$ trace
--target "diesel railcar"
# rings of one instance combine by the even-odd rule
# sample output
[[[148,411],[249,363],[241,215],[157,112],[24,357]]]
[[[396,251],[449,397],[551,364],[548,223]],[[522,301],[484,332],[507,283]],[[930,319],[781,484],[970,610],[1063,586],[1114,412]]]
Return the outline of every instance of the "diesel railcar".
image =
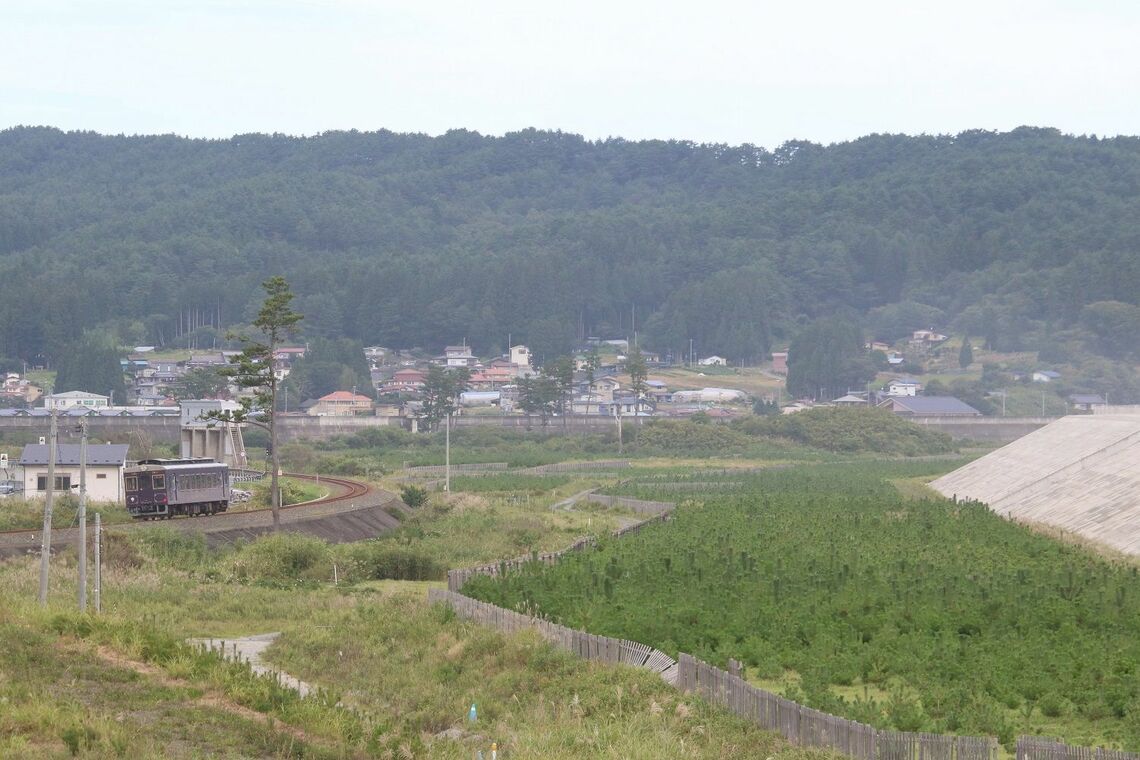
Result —
[[[128,512],[136,519],[163,519],[176,516],[210,515],[227,510],[231,495],[229,469],[227,465],[210,459],[148,459],[126,469],[124,475],[124,488]]]

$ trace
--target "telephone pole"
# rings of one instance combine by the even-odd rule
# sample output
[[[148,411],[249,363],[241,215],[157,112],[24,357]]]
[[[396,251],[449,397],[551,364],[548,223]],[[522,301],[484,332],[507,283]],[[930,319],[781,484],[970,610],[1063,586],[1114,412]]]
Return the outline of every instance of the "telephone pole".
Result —
[[[88,435],[88,421],[85,417],[80,420],[81,437],[80,448],[80,471],[78,519],[79,525],[78,570],[78,603],[80,612],[86,612],[87,604],[87,521],[86,510],[87,496],[86,479]]]
[[[47,606],[48,594],[49,567],[51,546],[52,518],[55,483],[55,468],[57,456],[57,427],[58,423],[57,410],[53,408],[50,421],[48,470],[47,477],[42,538],[39,595],[39,602],[41,606]]]

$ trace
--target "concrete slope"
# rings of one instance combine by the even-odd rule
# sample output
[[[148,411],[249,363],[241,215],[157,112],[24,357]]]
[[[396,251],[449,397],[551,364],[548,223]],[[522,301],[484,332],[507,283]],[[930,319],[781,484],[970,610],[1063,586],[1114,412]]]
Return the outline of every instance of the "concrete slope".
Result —
[[[1001,515],[1056,526],[1131,554],[1140,554],[1140,413],[1067,416],[931,483],[933,488],[944,495],[979,500]]]

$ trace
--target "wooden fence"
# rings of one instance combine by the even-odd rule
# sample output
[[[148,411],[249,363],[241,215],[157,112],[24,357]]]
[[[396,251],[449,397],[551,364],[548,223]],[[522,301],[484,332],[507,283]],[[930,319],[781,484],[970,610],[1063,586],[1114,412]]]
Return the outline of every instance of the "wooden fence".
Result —
[[[1023,736],[1018,738],[1016,749],[1016,760],[1140,760],[1140,755],[1117,750],[1071,746],[1048,738]]]
[[[684,654],[679,654],[676,688],[694,693],[766,728],[780,733],[792,744],[833,749],[857,760],[994,760],[997,756],[997,740],[989,737],[947,736],[930,734],[883,731],[868,725],[820,712],[749,684],[744,679]]]
[[[452,464],[450,467],[452,474],[463,473],[502,472],[508,470],[508,463],[504,462],[480,463]],[[447,474],[447,465],[427,465],[406,467],[402,470],[404,474],[425,477],[443,476]]]
[[[559,551],[544,553],[537,552],[507,560],[464,569],[453,569],[448,571],[448,590],[457,593],[470,578],[479,575],[502,576],[512,572],[518,572],[530,563],[538,562],[547,565],[555,565],[565,554],[581,551],[596,544],[592,537],[581,537],[569,546]],[[651,523],[666,521],[675,504],[667,502],[652,502],[616,497],[598,496],[604,500],[617,500],[598,502],[612,505],[616,504],[625,508],[651,514],[649,518],[614,531],[612,536],[619,537],[638,532]],[[590,494],[589,499],[596,502],[595,494]]]
[[[606,495],[594,493],[590,493],[585,497],[586,501],[600,504],[610,507],[619,507],[640,514],[646,514],[658,516],[672,511],[675,507],[674,502],[649,501],[623,497]]]
[[[570,472],[584,472],[588,471],[628,469],[633,465],[627,460],[594,460],[596,461],[573,462],[566,462],[543,465],[517,470],[521,474],[530,474],[537,475]]]
[[[428,601],[446,603],[460,616],[508,633],[528,629],[535,629],[549,642],[584,659],[596,660],[610,664],[624,664],[646,669],[659,674],[669,683],[675,683],[677,674],[677,662],[660,651],[636,642],[591,634],[542,619],[469,598],[458,593],[441,589],[429,589]]]

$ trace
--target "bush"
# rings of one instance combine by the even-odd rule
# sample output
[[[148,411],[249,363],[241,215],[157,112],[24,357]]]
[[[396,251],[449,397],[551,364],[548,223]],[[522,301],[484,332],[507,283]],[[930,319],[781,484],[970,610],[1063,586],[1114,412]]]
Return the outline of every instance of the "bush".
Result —
[[[332,551],[329,544],[319,539],[297,533],[281,533],[260,538],[236,551],[226,562],[234,578],[246,582],[292,583],[299,581],[325,580],[332,577]]]
[[[428,489],[413,485],[406,485],[399,488],[401,500],[410,508],[416,508],[421,506],[426,503],[429,495]]]
[[[776,417],[750,418],[735,423],[736,430],[750,435],[783,437],[817,448],[845,452],[868,452],[910,455],[946,453],[954,450],[953,439],[942,433],[925,429],[884,410],[834,407],[822,407]]]
[[[352,577],[359,579],[382,580],[439,580],[446,577],[446,569],[431,557],[413,550],[389,545],[384,542],[361,543],[347,546],[347,553],[353,567]]]

